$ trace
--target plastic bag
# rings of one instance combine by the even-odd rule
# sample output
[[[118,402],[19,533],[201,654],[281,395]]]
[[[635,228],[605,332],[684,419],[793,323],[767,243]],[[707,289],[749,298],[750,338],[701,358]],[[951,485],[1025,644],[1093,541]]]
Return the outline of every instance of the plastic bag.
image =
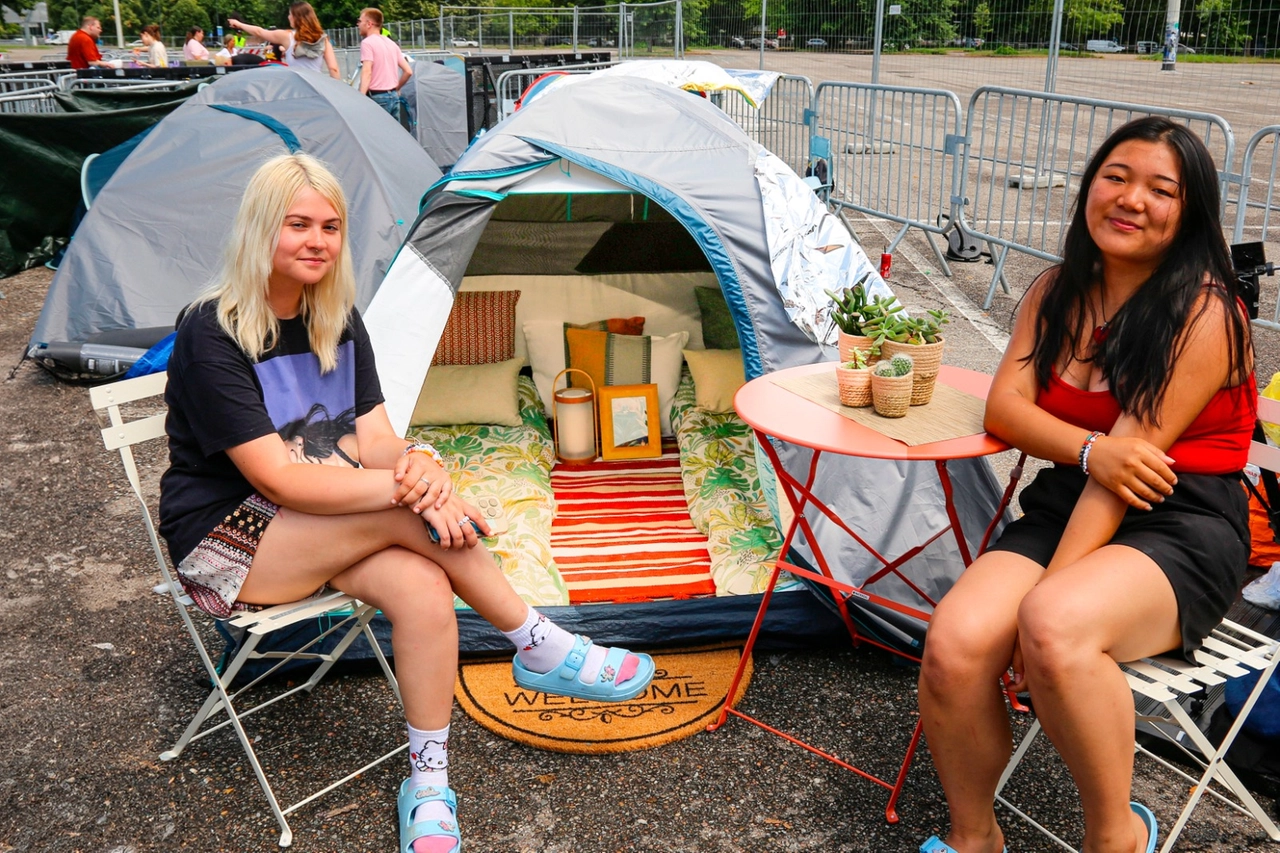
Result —
[[[1280,610],[1280,562],[1274,562],[1267,573],[1246,585],[1242,591],[1242,595],[1245,600],[1260,607],[1275,610]]]

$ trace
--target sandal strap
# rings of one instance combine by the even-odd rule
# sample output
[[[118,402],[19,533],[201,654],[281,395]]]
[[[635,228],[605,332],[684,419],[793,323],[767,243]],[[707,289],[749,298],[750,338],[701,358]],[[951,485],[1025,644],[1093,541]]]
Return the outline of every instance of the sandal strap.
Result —
[[[424,784],[405,792],[400,799],[411,797],[406,814],[401,817],[404,822],[402,833],[403,848],[407,851],[412,849],[412,842],[425,837],[442,837],[453,838],[457,843],[454,849],[454,853],[461,850],[461,838],[456,817],[457,805],[456,794],[451,787]],[[418,808],[430,802],[443,802],[453,814],[453,820],[424,819],[415,821]]]
[[[569,680],[577,678],[586,660],[587,652],[593,644],[591,639],[583,635],[575,635],[574,645],[566,656],[559,669],[558,674],[561,679]]]
[[[596,679],[597,682],[613,683],[621,669],[623,663],[630,652],[626,649],[615,647],[611,647],[606,655]]]

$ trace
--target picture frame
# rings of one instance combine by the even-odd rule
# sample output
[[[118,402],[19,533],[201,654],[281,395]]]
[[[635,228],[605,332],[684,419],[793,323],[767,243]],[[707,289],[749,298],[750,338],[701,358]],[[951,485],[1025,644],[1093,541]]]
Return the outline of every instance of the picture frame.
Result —
[[[637,385],[602,386],[598,389],[601,444],[601,457],[606,460],[657,458],[662,454],[657,384],[636,384]]]

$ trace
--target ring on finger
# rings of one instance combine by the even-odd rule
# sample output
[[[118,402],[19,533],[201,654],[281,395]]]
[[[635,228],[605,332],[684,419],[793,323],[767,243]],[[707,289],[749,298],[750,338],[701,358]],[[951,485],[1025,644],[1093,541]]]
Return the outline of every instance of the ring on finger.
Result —
[[[429,488],[431,483],[429,479],[425,477],[420,477],[418,482],[423,484]]]

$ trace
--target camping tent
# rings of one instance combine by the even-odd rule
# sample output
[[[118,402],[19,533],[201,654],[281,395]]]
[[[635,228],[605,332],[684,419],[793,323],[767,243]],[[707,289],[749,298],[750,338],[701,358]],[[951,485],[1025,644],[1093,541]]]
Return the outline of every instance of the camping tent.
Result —
[[[690,268],[689,249],[719,283],[737,327],[748,379],[785,367],[834,359],[833,336],[824,289],[848,284],[871,271],[874,292],[888,292],[848,233],[790,170],[705,99],[644,80],[602,77],[549,91],[476,140],[449,174],[427,192],[422,212],[365,315],[378,359],[389,414],[397,428],[405,428],[456,292],[467,275],[544,273],[543,264],[556,263],[569,272],[662,270]],[[816,481],[815,491],[852,522],[881,553],[898,554],[922,540],[921,531],[946,526],[945,501],[933,467],[828,457]],[[573,626],[589,612],[601,619],[594,628],[614,641],[654,642],[698,637],[709,608],[736,606],[731,599],[705,603],[684,602],[570,607],[556,617]],[[989,468],[981,461],[953,464],[952,476],[964,529],[979,537],[998,505],[999,489]],[[962,567],[953,540],[942,536],[909,565],[914,582],[937,599],[949,587]],[[860,582],[880,566],[816,511],[811,520],[842,581]],[[918,651],[919,637],[869,616],[887,642]],[[879,593],[919,605],[910,588],[895,579],[878,584]],[[486,647],[484,627],[461,621],[464,647]],[[808,452],[784,445],[781,457],[792,471],[807,462]],[[423,314],[424,305],[438,306],[433,317]]]
[[[120,166],[96,197],[73,239],[51,285],[31,342],[81,342],[108,330],[171,326],[178,311],[204,288],[221,263],[223,246],[244,189],[257,164],[272,156],[299,149],[331,165],[343,185],[350,210],[350,238],[360,309],[369,303],[418,208],[422,193],[441,173],[421,148],[378,106],[349,87],[323,76],[274,66],[236,72],[203,89],[157,125]]]
[[[435,62],[420,60],[413,64],[413,75],[409,83],[402,89],[402,97],[409,107],[409,115],[414,134],[423,149],[441,169],[448,171],[468,145],[467,120],[467,80],[461,69]]]

